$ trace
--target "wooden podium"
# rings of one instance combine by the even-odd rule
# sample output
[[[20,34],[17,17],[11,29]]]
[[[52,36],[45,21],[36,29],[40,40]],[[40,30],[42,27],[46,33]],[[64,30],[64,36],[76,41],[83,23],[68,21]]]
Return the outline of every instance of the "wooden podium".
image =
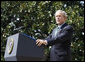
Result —
[[[44,50],[43,46],[39,47],[36,45],[36,39],[35,39],[31,37],[26,34],[22,33],[18,33],[16,34],[15,34],[11,36],[8,37],[6,46],[5,55],[4,54],[5,61],[42,61],[44,56]]]

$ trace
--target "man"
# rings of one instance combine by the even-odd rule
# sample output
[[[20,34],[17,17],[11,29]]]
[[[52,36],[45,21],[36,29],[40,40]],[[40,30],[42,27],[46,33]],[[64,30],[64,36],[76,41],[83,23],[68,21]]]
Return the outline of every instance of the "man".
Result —
[[[36,44],[39,46],[44,45],[48,46],[52,46],[50,52],[50,61],[71,61],[71,55],[70,46],[73,32],[73,28],[69,25],[66,23],[65,22],[67,18],[67,15],[65,11],[59,10],[57,12],[56,10],[55,16],[56,22],[58,25],[59,26],[55,28],[52,32],[45,40],[39,39],[36,40]]]

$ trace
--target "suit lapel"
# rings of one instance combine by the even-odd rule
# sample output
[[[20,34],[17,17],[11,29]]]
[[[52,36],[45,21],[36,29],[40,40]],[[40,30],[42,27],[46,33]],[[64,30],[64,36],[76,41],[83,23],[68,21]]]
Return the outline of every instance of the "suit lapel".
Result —
[[[62,29],[69,24],[65,23],[60,27]]]
[[[60,34],[63,29],[67,24],[65,22],[60,28],[55,37],[55,32],[56,28],[54,29],[52,33],[52,37],[55,38]]]
[[[59,33],[58,31],[57,35],[58,35],[62,32],[63,28],[69,24],[65,23],[60,27]]]

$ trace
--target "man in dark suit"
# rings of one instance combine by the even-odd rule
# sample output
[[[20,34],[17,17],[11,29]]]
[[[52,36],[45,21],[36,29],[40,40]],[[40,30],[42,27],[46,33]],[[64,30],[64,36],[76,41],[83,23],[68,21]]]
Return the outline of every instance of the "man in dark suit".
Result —
[[[57,12],[56,10],[55,16],[56,22],[58,25],[47,38],[43,40],[41,39],[37,39],[36,42],[37,45],[40,46],[42,45],[51,46],[50,55],[50,61],[71,61],[71,52],[70,48],[73,31],[73,28],[69,25],[66,23],[65,22],[67,18],[67,15],[65,11],[59,10]]]

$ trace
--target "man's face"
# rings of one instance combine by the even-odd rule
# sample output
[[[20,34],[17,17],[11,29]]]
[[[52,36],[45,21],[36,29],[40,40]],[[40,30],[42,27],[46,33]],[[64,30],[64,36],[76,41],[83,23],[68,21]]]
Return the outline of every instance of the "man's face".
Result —
[[[60,25],[64,23],[66,19],[61,12],[57,12],[55,16],[56,22],[59,26]]]

